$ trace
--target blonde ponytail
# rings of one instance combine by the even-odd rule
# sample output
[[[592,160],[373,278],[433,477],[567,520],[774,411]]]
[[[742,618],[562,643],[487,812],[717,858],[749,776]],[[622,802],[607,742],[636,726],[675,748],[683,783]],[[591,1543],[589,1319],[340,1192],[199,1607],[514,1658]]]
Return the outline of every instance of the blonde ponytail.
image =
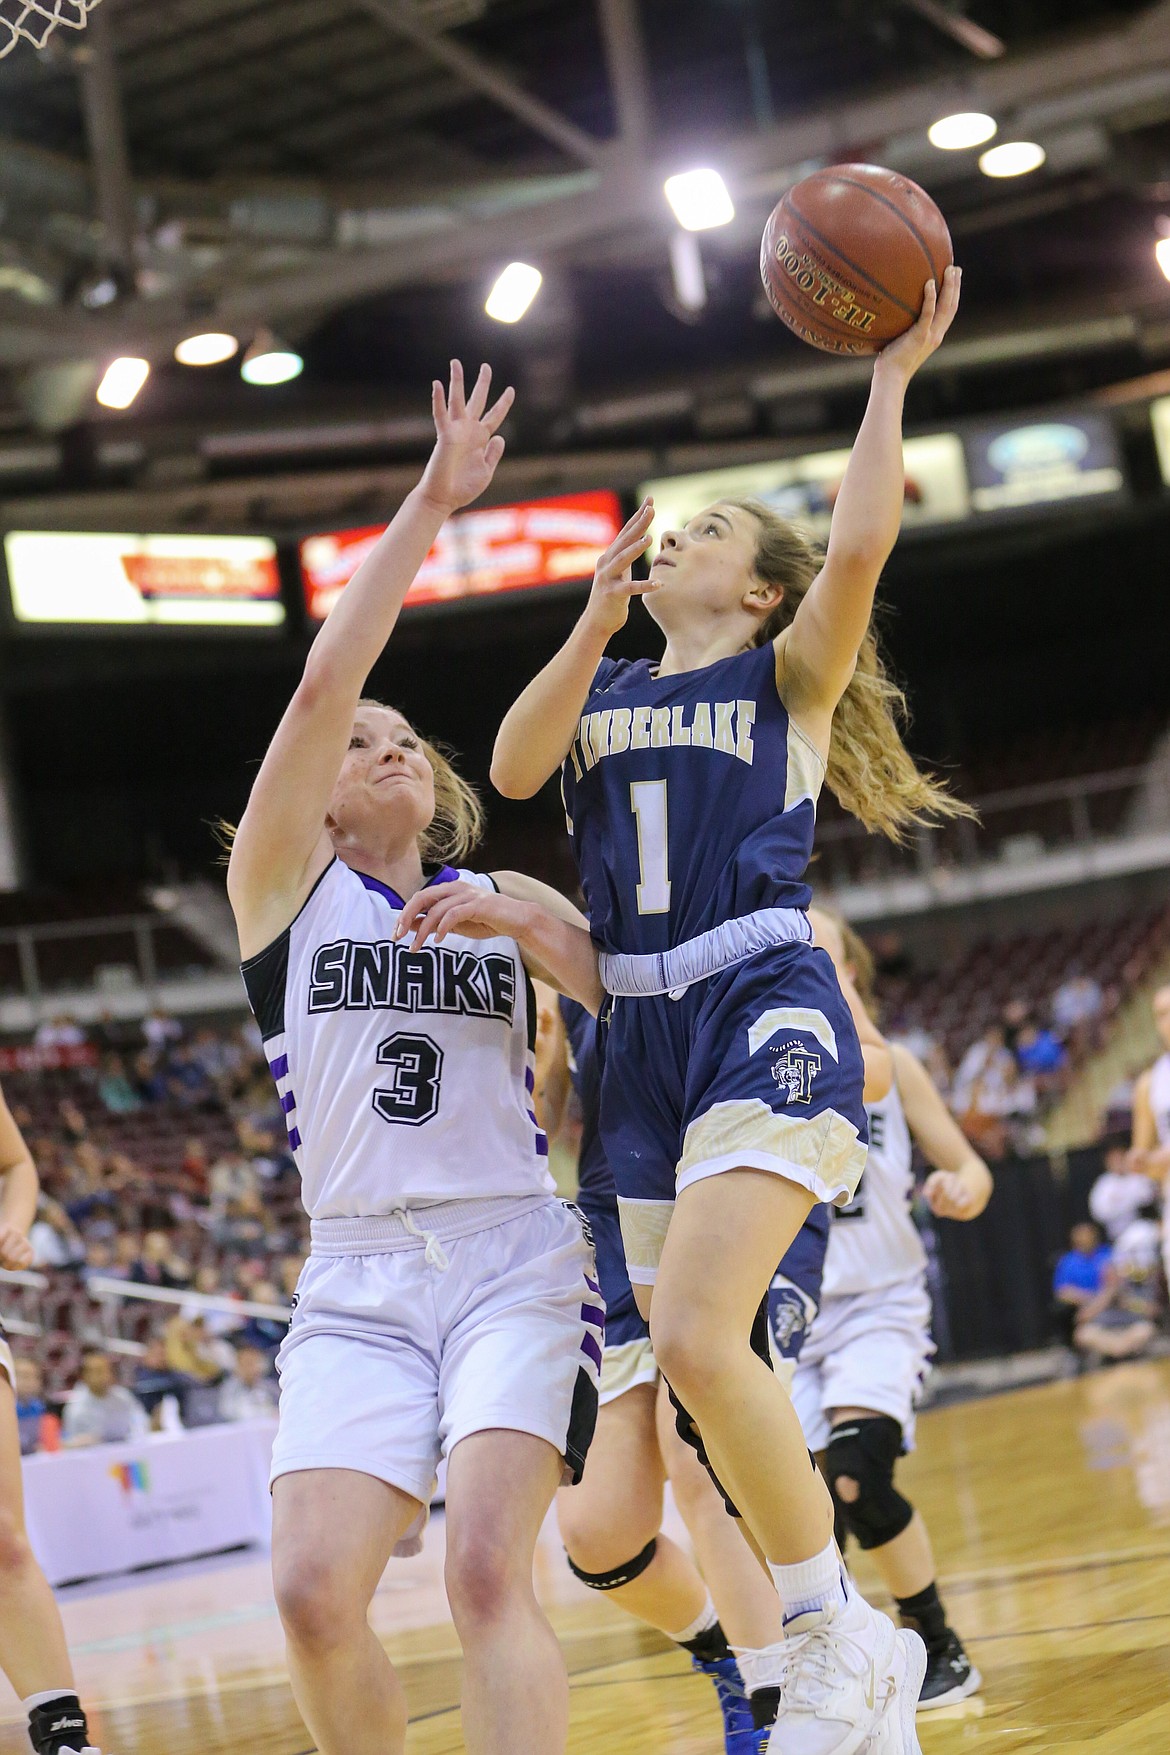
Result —
[[[910,827],[948,818],[977,816],[973,809],[950,793],[943,782],[918,768],[902,740],[901,729],[908,717],[905,695],[887,672],[872,620],[858,654],[855,672],[834,712],[825,782],[842,806],[871,830],[902,844]],[[772,641],[791,621],[823,563],[823,554],[807,537],[759,500],[745,499],[726,502],[750,514],[760,526],[753,571],[761,581],[783,587],[783,597],[757,630],[757,645]]]

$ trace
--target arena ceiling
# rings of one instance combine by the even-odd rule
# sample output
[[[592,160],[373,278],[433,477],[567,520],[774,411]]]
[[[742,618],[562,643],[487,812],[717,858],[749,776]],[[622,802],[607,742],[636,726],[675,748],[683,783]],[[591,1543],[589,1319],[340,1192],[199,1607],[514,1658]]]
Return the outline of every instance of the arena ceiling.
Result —
[[[853,157],[889,163],[922,180],[946,209],[966,269],[963,327],[946,356],[951,404],[978,405],[965,375],[1059,361],[1066,385],[1170,363],[1170,290],[1153,260],[1158,221],[1170,212],[1170,4],[1145,0],[103,0],[84,36],[62,32],[40,57],[25,45],[0,63],[0,479],[23,479],[4,448],[33,457],[37,434],[148,433],[140,457],[155,468],[186,454],[193,433],[219,435],[220,461],[259,459],[246,434],[269,435],[270,456],[292,455],[280,432],[306,435],[343,415],[374,419],[375,450],[417,445],[422,431],[409,412],[453,346],[498,359],[520,381],[529,409],[529,442],[557,447],[647,430],[689,397],[688,431],[730,435],[824,419],[823,393],[858,381],[842,363],[818,358],[788,338],[761,304],[755,254],[770,205],[813,163]],[[708,303],[698,314],[680,310],[669,274],[670,219],[661,194],[667,172],[708,161],[724,172],[738,216],[724,231],[703,234]],[[247,388],[233,366],[198,374],[168,364],[171,349],[192,328],[226,327],[244,337],[269,324],[305,354],[304,378],[275,392]],[[935,153],[924,130],[941,112],[978,107],[996,115],[1003,135],[1040,137],[1049,155],[1042,171],[1013,183],[991,183],[970,155]],[[482,316],[482,295],[495,267],[517,255],[537,261],[547,283],[530,318],[506,334]],[[94,373],[115,353],[145,353],[157,366],[149,388],[131,415],[94,420]],[[83,478],[98,454],[93,445],[66,445],[51,477]],[[95,285],[114,285],[117,297],[91,310]]]

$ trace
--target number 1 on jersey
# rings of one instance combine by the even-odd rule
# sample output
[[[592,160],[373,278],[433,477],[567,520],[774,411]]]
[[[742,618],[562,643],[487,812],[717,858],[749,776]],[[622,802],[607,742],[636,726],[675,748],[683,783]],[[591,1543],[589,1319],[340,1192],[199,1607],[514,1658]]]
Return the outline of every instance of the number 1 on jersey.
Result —
[[[631,807],[636,820],[638,843],[640,881],[636,890],[637,910],[642,915],[666,913],[670,909],[671,886],[668,868],[668,827],[667,782],[663,780],[633,782],[630,786]]]

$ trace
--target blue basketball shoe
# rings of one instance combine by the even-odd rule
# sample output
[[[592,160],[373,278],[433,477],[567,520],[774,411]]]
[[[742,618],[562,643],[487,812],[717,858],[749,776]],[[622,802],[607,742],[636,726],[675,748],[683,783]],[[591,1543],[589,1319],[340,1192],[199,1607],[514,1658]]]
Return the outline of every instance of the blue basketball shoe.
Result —
[[[759,1742],[759,1735],[754,1726],[750,1702],[734,1657],[729,1656],[715,1661],[704,1661],[692,1656],[692,1668],[711,1679],[716,1692],[723,1720],[725,1755],[756,1755],[767,1744]]]

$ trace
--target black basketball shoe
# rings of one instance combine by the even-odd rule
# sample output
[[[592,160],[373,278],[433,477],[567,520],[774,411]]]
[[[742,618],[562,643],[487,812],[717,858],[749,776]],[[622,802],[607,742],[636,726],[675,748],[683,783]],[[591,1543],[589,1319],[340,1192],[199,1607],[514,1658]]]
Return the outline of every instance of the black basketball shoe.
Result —
[[[956,1633],[947,1627],[945,1640],[932,1648],[928,1647],[926,1671],[919,1698],[918,1711],[926,1711],[958,1703],[977,1692],[983,1683],[980,1672],[973,1666]]]

